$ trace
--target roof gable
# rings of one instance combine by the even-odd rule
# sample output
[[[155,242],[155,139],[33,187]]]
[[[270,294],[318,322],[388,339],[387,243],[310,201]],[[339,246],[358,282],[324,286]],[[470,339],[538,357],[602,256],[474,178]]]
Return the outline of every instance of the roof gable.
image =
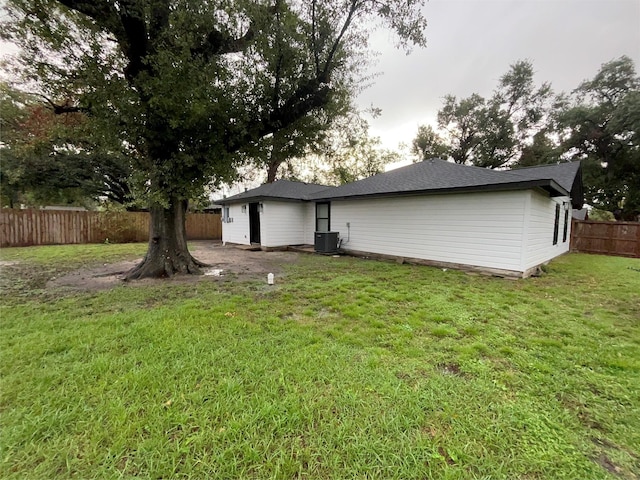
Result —
[[[571,195],[573,208],[579,209],[583,207],[584,200],[581,163],[577,162],[567,162],[515,169],[503,172],[517,177],[530,179],[549,178],[555,181]]]

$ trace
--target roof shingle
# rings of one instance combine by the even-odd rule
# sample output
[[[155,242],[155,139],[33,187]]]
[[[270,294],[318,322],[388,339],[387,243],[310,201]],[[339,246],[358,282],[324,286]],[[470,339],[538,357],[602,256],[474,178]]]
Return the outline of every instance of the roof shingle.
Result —
[[[288,200],[325,200],[424,193],[448,193],[458,191],[489,191],[530,188],[542,188],[554,195],[563,195],[570,194],[575,208],[582,206],[582,187],[579,161],[504,171],[493,170],[453,163],[438,159],[431,159],[403,167],[337,187],[333,187],[282,180],[224,199],[219,203],[234,203],[265,198]]]
[[[511,188],[525,188],[542,187],[559,194],[570,193],[580,167],[579,162],[558,164],[515,170],[504,171],[492,170],[448,162],[440,159],[432,159],[400,168],[328,190],[320,191],[310,196],[310,200],[325,200],[343,198],[354,198],[363,196],[420,193],[441,193],[457,191],[490,190],[503,190]]]
[[[223,204],[245,202],[251,200],[256,200],[262,198],[270,198],[288,200],[306,200],[308,196],[314,193],[331,188],[325,185],[297,182],[286,180],[279,180],[275,182],[262,185],[257,188],[217,201]]]

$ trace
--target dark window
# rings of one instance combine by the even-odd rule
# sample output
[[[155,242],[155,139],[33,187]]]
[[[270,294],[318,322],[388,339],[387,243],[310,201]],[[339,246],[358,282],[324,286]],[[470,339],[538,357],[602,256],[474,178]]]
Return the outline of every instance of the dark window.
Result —
[[[569,209],[565,210],[564,222],[563,237],[563,243],[567,241],[568,228],[569,216]]]
[[[330,203],[316,203],[316,232],[326,232],[330,231]]]
[[[559,225],[560,213],[560,205],[556,203],[555,210],[555,219],[554,226],[553,241],[553,245],[556,245],[558,242]]]

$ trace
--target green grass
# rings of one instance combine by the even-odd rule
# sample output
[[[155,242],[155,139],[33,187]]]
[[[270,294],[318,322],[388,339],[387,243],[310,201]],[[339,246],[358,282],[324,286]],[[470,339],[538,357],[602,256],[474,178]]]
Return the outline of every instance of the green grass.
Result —
[[[194,284],[127,285],[96,293],[54,295],[20,280],[26,265],[49,275],[61,268],[138,256],[145,250],[140,244],[1,250],[0,259],[23,262],[9,276],[0,311],[0,478],[251,478],[634,479],[640,475],[640,260],[571,254],[553,261],[544,277],[518,281],[467,275],[456,271],[349,258],[302,256],[271,289],[263,282],[220,282],[205,278]],[[16,296],[15,283],[28,290]]]
[[[0,258],[5,261],[14,261],[18,260],[37,265],[49,265],[62,268],[68,261],[73,266],[84,264],[113,262],[118,260],[133,259],[144,256],[147,245],[141,243],[129,244],[95,244],[71,246],[46,246],[15,248],[5,248],[0,251]]]

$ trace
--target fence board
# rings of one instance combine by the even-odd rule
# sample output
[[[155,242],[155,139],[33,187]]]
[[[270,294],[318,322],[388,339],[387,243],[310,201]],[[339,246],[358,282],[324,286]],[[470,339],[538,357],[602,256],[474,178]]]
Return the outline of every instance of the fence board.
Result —
[[[588,253],[594,253],[606,255],[614,255],[640,258],[640,223],[626,222],[607,222],[585,221],[573,220],[571,239],[571,250]]]
[[[0,209],[0,247],[62,244],[102,243],[106,241],[117,243],[147,241],[149,236],[149,212],[94,212],[26,209],[22,210]],[[186,218],[187,239],[192,240],[218,240],[222,238],[221,214],[190,214]]]

